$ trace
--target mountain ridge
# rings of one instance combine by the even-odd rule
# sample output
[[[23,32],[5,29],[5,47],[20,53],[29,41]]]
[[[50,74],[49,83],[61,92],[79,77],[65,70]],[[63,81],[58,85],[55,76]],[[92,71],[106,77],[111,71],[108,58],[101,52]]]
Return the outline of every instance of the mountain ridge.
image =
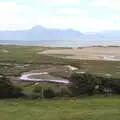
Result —
[[[14,30],[0,31],[0,40],[21,40],[26,41],[43,40],[115,40],[113,39],[117,40],[120,40],[120,30],[112,30],[99,32],[84,33],[81,32],[73,29],[59,29],[51,28],[47,28],[40,26],[35,26],[30,29],[26,30]]]

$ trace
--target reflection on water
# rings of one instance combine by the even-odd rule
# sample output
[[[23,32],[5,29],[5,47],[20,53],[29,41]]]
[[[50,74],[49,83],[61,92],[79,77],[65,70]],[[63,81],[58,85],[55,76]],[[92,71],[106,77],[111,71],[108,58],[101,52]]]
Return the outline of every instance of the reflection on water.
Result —
[[[105,55],[104,58],[104,60],[108,60],[115,61],[120,61],[120,56],[113,56]]]
[[[64,47],[77,47],[86,46],[101,45],[105,46],[109,45],[116,46],[120,46],[120,41],[116,40],[112,41],[106,40],[69,40],[71,41],[67,40],[45,40],[31,41],[27,40],[29,41],[19,41],[15,40],[17,41],[13,40],[0,40],[0,44],[9,44],[24,45],[36,45],[45,46],[49,46]]]

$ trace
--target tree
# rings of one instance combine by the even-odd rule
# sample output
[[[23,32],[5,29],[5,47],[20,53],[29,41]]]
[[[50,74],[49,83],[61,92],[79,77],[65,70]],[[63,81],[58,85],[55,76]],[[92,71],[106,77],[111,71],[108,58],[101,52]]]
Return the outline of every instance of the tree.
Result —
[[[15,98],[20,97],[24,94],[22,94],[22,89],[20,88],[16,88],[18,87],[13,86],[12,82],[6,77],[4,76],[0,76],[0,98]]]
[[[36,97],[39,97],[44,98],[44,94],[43,96],[44,92],[44,89],[40,86],[36,86],[33,91],[36,95]]]
[[[56,96],[55,92],[52,90],[54,89],[48,88],[44,90],[44,97],[47,98],[52,98]]]
[[[71,78],[70,76],[71,83],[70,87],[69,87],[72,92],[72,94],[73,96],[88,95],[100,94],[111,95],[112,93],[119,94],[120,94],[120,80],[118,79],[113,78],[103,77],[98,76],[86,73],[84,74],[75,73],[73,74],[72,74]]]
[[[120,80],[118,79],[111,79],[109,85],[110,83],[110,88],[112,89],[114,93],[119,94],[120,94]]]
[[[93,95],[95,91],[96,82],[97,80],[96,76],[86,73],[84,74],[74,73],[70,78],[71,82],[71,86],[69,87],[72,92],[73,96],[88,95]]]

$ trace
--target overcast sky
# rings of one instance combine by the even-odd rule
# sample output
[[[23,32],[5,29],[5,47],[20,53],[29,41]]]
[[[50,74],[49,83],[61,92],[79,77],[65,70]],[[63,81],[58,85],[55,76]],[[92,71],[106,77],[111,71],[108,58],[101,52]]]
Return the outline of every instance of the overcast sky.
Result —
[[[41,25],[47,28],[56,28],[65,29],[70,28],[81,31],[82,32],[94,32],[102,30],[107,30],[120,29],[120,0],[0,0],[0,30],[21,29],[29,29],[34,26],[37,25]]]

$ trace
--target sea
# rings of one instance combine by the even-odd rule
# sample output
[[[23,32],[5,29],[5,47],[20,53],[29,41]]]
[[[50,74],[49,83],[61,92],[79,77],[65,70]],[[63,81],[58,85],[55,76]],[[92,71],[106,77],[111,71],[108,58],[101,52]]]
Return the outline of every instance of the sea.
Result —
[[[114,41],[110,40],[69,40],[71,41],[65,40],[43,40],[35,41],[31,41],[27,40],[29,41],[14,40],[0,40],[0,44],[3,45],[23,45],[27,46],[25,45],[30,46],[44,46],[59,47],[80,47],[95,46],[120,46],[120,40],[112,40]]]

